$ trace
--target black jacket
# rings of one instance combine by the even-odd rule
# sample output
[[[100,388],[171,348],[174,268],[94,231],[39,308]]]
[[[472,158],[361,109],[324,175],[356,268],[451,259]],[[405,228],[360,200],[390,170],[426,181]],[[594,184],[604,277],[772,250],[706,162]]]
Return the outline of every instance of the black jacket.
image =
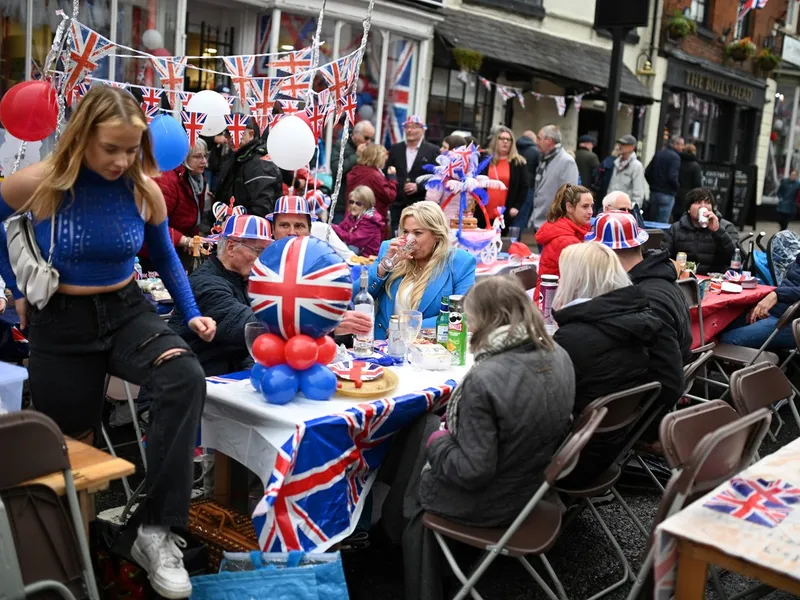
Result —
[[[680,185],[679,193],[676,199],[673,215],[679,215],[686,210],[685,201],[686,194],[691,190],[702,186],[702,173],[700,165],[697,158],[694,154],[684,152],[679,154],[681,158],[679,179]],[[676,221],[680,216],[675,216]]]
[[[720,227],[716,232],[712,232],[708,229],[695,225],[688,214],[684,213],[665,233],[662,248],[666,250],[671,258],[675,259],[678,252],[686,252],[688,261],[697,263],[697,272],[701,274],[716,273],[724,273],[729,267],[737,245],[739,237],[738,230],[731,222],[720,218]]]
[[[778,299],[778,303],[770,311],[770,315],[778,318],[794,303],[800,301],[800,256],[799,254],[794,263],[790,265],[780,285],[775,289]]]
[[[541,154],[535,142],[526,136],[522,136],[516,140],[517,151],[526,159],[527,183],[528,188],[535,188],[535,183],[536,171],[540,160]]]
[[[486,527],[507,525],[514,519],[543,480],[543,472],[569,428],[575,388],[573,368],[568,355],[561,347],[550,353],[529,345],[506,350],[475,364],[459,385],[462,389],[454,431],[432,442],[427,449],[428,469],[423,470],[419,488],[420,502],[425,509],[466,524]]]
[[[677,196],[680,190],[680,174],[681,158],[677,151],[671,147],[667,147],[660,150],[656,153],[645,171],[645,175],[646,179],[649,184],[651,193],[662,193]]]
[[[185,323],[180,310],[176,308],[169,320],[169,326],[186,341],[197,356],[207,376],[221,375],[252,367],[252,362],[245,344],[244,329],[246,324],[257,320],[250,306],[246,280],[238,274],[226,269],[216,256],[212,256],[189,276],[189,281],[200,312],[205,316],[213,318],[217,324],[216,336],[210,344],[200,339]]]
[[[582,147],[577,147],[575,159],[578,167],[580,179],[580,185],[589,188],[593,187],[595,170],[601,165],[598,156],[594,152]]]
[[[662,250],[646,252],[643,261],[631,269],[628,274],[633,282],[647,297],[650,308],[666,327],[662,327],[661,337],[674,339],[679,349],[682,365],[692,361],[692,339],[690,315],[685,299],[676,282],[677,272],[667,253]],[[670,385],[665,380],[659,380],[665,386]]]
[[[216,200],[227,203],[232,196],[236,198],[235,204],[243,206],[247,209],[247,213],[263,217],[273,212],[276,201],[282,195],[282,175],[280,170],[273,162],[263,159],[267,154],[266,146],[257,139],[239,148],[222,166],[219,182],[214,193]]]
[[[514,163],[509,161],[510,173],[510,177],[506,200],[506,225],[509,226],[513,219],[508,215],[508,211],[512,208],[520,209],[526,198],[528,190],[528,174],[526,170],[527,165],[519,163]],[[473,215],[477,218],[479,228],[483,228],[486,226],[485,219],[481,210],[478,207]],[[480,173],[484,175],[490,176],[494,169],[490,164]]]
[[[656,315],[650,310],[645,292],[634,286],[629,286],[597,297],[591,300],[556,311],[554,315],[559,327],[553,338],[569,353],[575,370],[576,390],[574,412],[579,413],[590,403],[600,397],[653,381],[649,349],[656,343],[662,324]],[[680,368],[680,364],[676,360],[676,368]]]
[[[406,142],[401,142],[393,145],[390,149],[386,167],[395,167],[398,184],[397,198],[391,208],[392,215],[399,215],[402,210],[409,205],[425,199],[426,191],[424,186],[418,184],[416,193],[410,196],[405,196],[404,185],[408,182],[416,182],[417,178],[428,173],[423,169],[423,165],[434,163],[439,154],[439,148],[430,142],[423,140],[420,145],[416,158],[410,170],[407,169],[406,158]]]

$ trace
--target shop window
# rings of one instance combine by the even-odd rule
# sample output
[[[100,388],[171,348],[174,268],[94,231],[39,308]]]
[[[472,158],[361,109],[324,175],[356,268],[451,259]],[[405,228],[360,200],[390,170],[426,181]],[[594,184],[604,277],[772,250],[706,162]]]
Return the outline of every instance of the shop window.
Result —
[[[483,140],[488,136],[493,108],[494,95],[472,77],[468,79],[469,83],[465,84],[459,77],[460,71],[439,67],[435,67],[433,73],[427,115],[429,129],[428,136],[431,141],[438,142],[454,131],[459,130],[468,132],[479,140]]]
[[[737,21],[735,31],[734,39],[738,40],[747,37],[751,37],[754,11],[750,10],[743,18]]]
[[[170,56],[175,54],[175,31],[177,19],[177,0],[158,0],[146,3],[136,0],[119,0],[117,19],[117,43],[126,46],[156,55]],[[117,58],[115,80],[144,85],[153,85],[157,77],[149,61],[144,59]],[[156,31],[145,36],[145,31]]]
[[[701,25],[707,28],[710,28],[709,22],[710,14],[710,0],[692,0],[689,10],[689,18]]]
[[[692,143],[696,146],[698,159],[702,161],[709,161],[718,160],[717,151],[719,128],[718,126],[721,114],[721,107],[719,103],[692,93],[674,92],[669,95],[668,103],[665,112],[665,118],[663,136],[665,144],[673,135],[681,135],[687,143]]]

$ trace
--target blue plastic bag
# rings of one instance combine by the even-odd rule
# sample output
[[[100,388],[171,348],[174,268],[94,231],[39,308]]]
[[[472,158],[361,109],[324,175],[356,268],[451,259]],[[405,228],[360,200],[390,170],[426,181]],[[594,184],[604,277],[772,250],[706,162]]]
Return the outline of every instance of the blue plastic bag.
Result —
[[[299,551],[284,553],[263,553],[255,551],[250,553],[226,553],[220,567],[220,574],[192,577],[192,600],[249,600],[253,598],[275,600],[350,600],[339,553],[314,554],[308,555]]]

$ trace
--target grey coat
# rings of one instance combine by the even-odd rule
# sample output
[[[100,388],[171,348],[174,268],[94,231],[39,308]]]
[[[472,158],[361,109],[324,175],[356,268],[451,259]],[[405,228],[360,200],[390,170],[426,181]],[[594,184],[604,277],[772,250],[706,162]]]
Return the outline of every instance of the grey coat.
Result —
[[[419,489],[420,501],[424,509],[468,525],[493,527],[510,524],[543,480],[543,472],[570,427],[575,391],[574,369],[566,351],[558,346],[554,352],[538,350],[531,344],[510,349],[477,363],[462,380],[457,432],[434,440],[426,450],[430,468],[423,471]]]
[[[644,204],[646,190],[645,169],[643,165],[633,153],[626,168],[620,170],[621,158],[616,159],[613,173],[609,184],[607,193],[618,191],[626,193],[633,204],[638,204],[641,208]]]
[[[529,226],[537,229],[543,225],[552,202],[559,188],[566,183],[577,185],[579,177],[578,168],[574,158],[562,149],[546,162],[544,155],[540,160],[546,163],[544,173],[536,186],[534,201],[534,209]]]

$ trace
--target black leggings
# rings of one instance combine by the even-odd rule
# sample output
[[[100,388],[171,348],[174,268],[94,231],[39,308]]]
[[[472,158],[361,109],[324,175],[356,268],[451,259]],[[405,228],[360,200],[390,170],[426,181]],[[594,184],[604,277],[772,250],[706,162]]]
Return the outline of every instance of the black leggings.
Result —
[[[205,396],[204,371],[186,343],[169,328],[142,294],[136,282],[132,282],[115,292],[87,296],[54,295],[43,310],[33,309],[30,319],[30,351],[29,372],[31,396],[35,409],[51,417],[66,435],[81,436],[98,428],[102,418],[106,373],[138,385],[148,387],[153,397],[147,440],[147,458],[148,464],[144,521],[149,524],[168,526],[186,524],[193,477],[193,454]],[[171,350],[180,350],[164,357]]]

